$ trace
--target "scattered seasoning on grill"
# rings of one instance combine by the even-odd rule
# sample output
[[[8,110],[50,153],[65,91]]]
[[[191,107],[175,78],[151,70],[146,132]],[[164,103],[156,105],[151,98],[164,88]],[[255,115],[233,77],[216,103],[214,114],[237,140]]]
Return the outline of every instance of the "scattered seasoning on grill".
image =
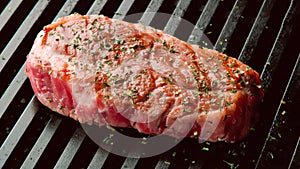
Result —
[[[114,144],[112,138],[114,135],[113,134],[109,134],[108,136],[103,139],[103,142],[107,144],[112,145]]]
[[[286,101],[282,100],[281,99],[281,104],[286,104]]]
[[[170,165],[172,163],[168,161],[164,161],[164,162],[166,165]]]
[[[142,144],[147,144],[147,138],[145,137],[143,137],[141,143]]]
[[[274,156],[272,152],[269,152],[267,153],[270,158],[273,159],[274,159]]]
[[[176,152],[173,152],[172,155],[174,158],[176,156]]]
[[[255,128],[252,127],[248,130],[252,131],[255,131]]]
[[[284,111],[282,111],[281,115],[285,116],[284,115],[287,113],[284,109]]]
[[[9,134],[10,130],[10,128],[8,127],[5,128],[6,134]]]
[[[234,149],[233,150],[229,150],[227,153],[228,155],[237,156],[238,154]]]
[[[207,151],[209,151],[209,148],[208,147],[204,147],[200,150]]]
[[[207,35],[212,34],[212,31],[210,31],[206,33]]]
[[[25,102],[26,104],[26,99],[24,98],[23,97],[20,101],[20,103],[24,104]]]
[[[282,137],[281,133],[279,133],[277,134],[279,138],[283,138]]]
[[[239,166],[239,164],[237,164],[231,163],[225,160],[222,161],[225,162],[230,168],[231,169],[237,169]]]
[[[277,140],[276,137],[274,137],[270,135],[269,134],[268,141],[276,141]]]
[[[114,132],[115,132],[115,128],[111,127],[113,126],[107,125],[106,124],[106,128]]]
[[[246,143],[245,142],[241,142],[240,145],[241,148],[246,148]]]
[[[117,11],[113,13],[116,15],[122,15],[122,13]]]

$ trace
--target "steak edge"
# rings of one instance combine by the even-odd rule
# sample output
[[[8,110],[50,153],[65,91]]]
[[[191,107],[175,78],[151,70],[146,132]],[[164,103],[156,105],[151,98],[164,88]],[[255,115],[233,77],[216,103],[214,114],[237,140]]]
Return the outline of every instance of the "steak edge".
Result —
[[[257,119],[259,105],[263,98],[263,92],[258,73],[248,66],[233,58],[213,50],[189,44],[152,27],[129,23],[119,20],[109,18],[102,15],[85,15],[73,14],[59,19],[55,22],[47,26],[39,33],[27,58],[26,65],[26,74],[29,78],[35,94],[41,103],[53,110],[63,115],[68,116],[82,123],[95,124],[101,126],[105,124],[120,127],[132,127],[142,133],[156,135],[163,134],[179,138],[186,137],[194,137],[214,142],[221,140],[231,142],[235,142],[244,138]]]

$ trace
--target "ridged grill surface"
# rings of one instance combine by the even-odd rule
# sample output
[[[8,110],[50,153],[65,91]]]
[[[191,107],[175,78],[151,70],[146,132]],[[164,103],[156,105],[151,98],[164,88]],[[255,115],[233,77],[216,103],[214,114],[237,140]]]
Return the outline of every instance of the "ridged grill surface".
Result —
[[[298,41],[300,37],[300,1],[294,0],[181,0],[174,1],[160,0],[97,0],[93,1],[75,0],[60,1],[56,0],[1,0],[0,5],[0,82],[0,168],[136,168],[269,168],[300,168],[300,139],[299,107],[300,103],[300,50]],[[123,158],[108,152],[97,146],[84,132],[79,123],[51,111],[40,104],[34,95],[28,79],[24,74],[26,57],[37,34],[43,27],[60,17],[68,15],[75,12],[82,14],[103,14],[111,18],[122,19],[128,14],[141,13],[140,22],[146,25],[157,26],[159,19],[158,12],[172,14],[170,18],[159,21],[165,26],[156,27],[176,36],[184,26],[178,17],[184,18],[198,27],[206,34],[213,44],[215,49],[237,58],[252,67],[260,73],[265,93],[260,120],[254,129],[244,141],[232,144],[228,143],[207,143],[199,144],[197,140],[185,139],[178,145],[170,150],[158,156],[146,158]],[[205,46],[204,42],[198,38],[196,28],[184,31],[188,34],[179,36],[183,40]]]

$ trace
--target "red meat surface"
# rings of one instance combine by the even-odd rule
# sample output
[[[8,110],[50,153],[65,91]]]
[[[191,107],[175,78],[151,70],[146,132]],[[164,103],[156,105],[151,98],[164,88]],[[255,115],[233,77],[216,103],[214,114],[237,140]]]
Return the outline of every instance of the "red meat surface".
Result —
[[[258,108],[263,96],[259,74],[250,67],[231,57],[213,50],[189,44],[157,29],[139,24],[133,24],[99,15],[86,16],[75,14],[58,19],[56,22],[46,26],[38,35],[30,52],[27,57],[26,66],[26,74],[29,78],[33,89],[40,102],[54,111],[83,123],[135,128],[142,133],[155,135],[164,134],[178,138],[187,137],[196,137],[214,142],[220,140],[231,142],[239,141],[245,136],[253,125],[258,114]]]

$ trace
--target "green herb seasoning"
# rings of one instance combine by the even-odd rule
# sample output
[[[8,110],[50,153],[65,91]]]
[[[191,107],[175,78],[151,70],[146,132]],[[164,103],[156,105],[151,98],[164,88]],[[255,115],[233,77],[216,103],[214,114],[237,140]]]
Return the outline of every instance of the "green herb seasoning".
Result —
[[[205,151],[209,151],[209,148],[208,147],[204,147],[200,150]]]
[[[169,52],[174,53],[178,53],[178,51],[175,51],[174,47],[172,45],[169,50]]]
[[[224,160],[222,161],[225,162],[230,168],[231,169],[237,169],[239,166],[239,164],[235,164]]]
[[[116,15],[121,15],[123,14],[117,11],[113,13]]]
[[[164,164],[169,165],[172,163],[168,161],[164,161]]]

